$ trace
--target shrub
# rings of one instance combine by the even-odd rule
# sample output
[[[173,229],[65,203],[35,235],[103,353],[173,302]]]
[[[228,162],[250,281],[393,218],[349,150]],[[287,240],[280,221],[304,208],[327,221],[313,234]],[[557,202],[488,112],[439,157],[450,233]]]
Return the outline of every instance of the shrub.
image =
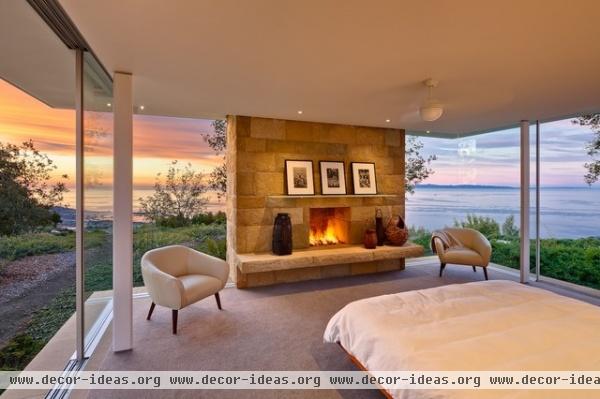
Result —
[[[465,221],[461,221],[455,220],[454,225],[455,227],[468,228],[475,229],[481,233],[489,239],[494,239],[500,237],[500,227],[498,223],[493,219],[489,217],[468,214]]]

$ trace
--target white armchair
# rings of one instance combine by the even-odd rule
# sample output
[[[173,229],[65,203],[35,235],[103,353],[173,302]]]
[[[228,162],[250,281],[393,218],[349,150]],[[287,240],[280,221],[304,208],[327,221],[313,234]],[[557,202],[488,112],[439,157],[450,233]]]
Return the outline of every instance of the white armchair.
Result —
[[[178,310],[214,294],[219,309],[222,309],[219,295],[219,291],[225,287],[229,274],[229,266],[225,261],[180,245],[172,245],[148,251],[143,256],[141,260],[141,267],[144,283],[152,300],[147,320],[150,319],[156,304],[172,309],[172,323],[173,334],[177,334],[177,326]]]
[[[491,259],[492,249],[490,243],[485,236],[476,230],[468,228],[444,228],[438,236],[435,232],[432,238],[432,248],[439,258],[440,262],[440,267],[439,276],[441,277],[444,269],[447,263],[471,266],[475,272],[477,267],[482,267],[486,281],[488,278],[487,267]],[[445,236],[445,232],[456,241],[449,246],[444,244],[442,237]]]

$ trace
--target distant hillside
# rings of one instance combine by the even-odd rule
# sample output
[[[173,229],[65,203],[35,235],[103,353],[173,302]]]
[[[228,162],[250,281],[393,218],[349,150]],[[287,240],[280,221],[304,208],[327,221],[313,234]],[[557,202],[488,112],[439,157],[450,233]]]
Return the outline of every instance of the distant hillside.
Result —
[[[519,189],[518,187],[510,186],[486,185],[475,185],[465,184],[449,185],[427,184],[420,184],[415,188],[431,188],[462,189],[515,189],[515,190]]]

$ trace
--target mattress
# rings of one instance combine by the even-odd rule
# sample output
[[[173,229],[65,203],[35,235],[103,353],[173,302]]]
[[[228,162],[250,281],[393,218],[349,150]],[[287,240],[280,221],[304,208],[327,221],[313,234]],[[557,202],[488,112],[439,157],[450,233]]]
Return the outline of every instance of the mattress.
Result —
[[[324,334],[325,341],[340,344],[368,370],[387,371],[459,371],[464,370],[489,371],[600,370],[600,307],[511,281],[495,280],[452,285],[369,298],[350,303],[331,318]],[[565,397],[568,391],[534,390],[396,390],[388,393],[397,398],[450,398],[487,397],[494,398]],[[590,391],[568,392],[568,397],[600,397],[600,389],[590,396]]]

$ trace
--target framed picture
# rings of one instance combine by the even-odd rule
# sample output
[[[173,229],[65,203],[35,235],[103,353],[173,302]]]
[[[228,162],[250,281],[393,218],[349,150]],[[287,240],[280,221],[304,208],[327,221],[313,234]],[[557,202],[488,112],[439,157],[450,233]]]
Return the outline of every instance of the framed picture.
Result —
[[[346,190],[345,167],[344,162],[338,161],[319,161],[321,180],[321,190],[323,195],[335,195],[346,194]]]
[[[377,189],[375,169],[375,163],[364,163],[352,162],[351,167],[352,178],[353,182],[354,194],[377,194]]]
[[[314,195],[313,165],[313,161],[297,160],[285,160],[285,174],[287,191],[287,195]]]

